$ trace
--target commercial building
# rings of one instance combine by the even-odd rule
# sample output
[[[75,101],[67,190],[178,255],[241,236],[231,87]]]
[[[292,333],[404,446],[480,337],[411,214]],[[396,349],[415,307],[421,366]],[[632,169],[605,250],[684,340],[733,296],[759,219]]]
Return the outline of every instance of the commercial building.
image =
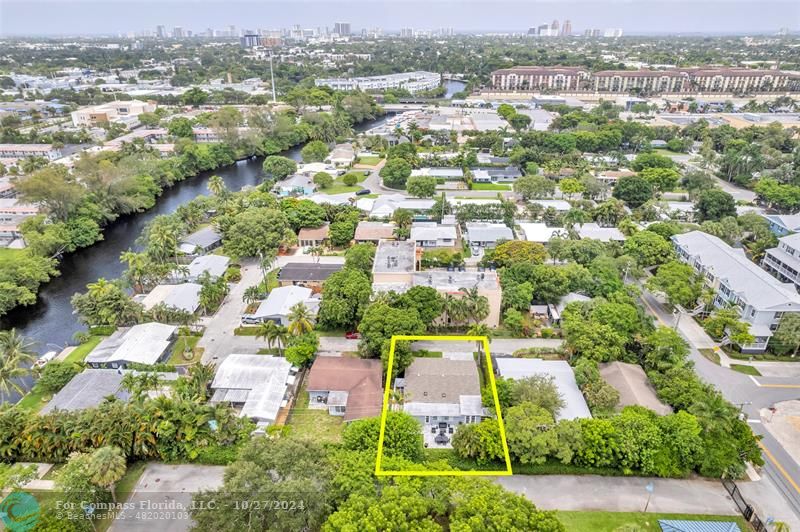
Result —
[[[151,365],[161,362],[170,354],[177,327],[170,325],[154,322],[134,325],[129,328],[120,328],[110,336],[99,343],[85,359],[86,364],[93,368],[109,368],[113,369],[124,368],[133,363]]]
[[[116,101],[88,107],[70,113],[74,127],[96,127],[104,123],[117,122],[122,122],[129,126],[132,125],[138,125],[138,116],[145,112],[154,112],[157,104],[134,100],[128,101]]]
[[[672,239],[681,260],[689,264],[703,276],[705,282],[715,293],[714,306],[721,308],[732,305],[740,315],[742,320],[750,325],[750,332],[755,338],[754,343],[740,346],[743,352],[754,353],[764,352],[782,317],[788,312],[800,312],[800,297],[793,284],[781,282],[749,260],[742,249],[731,247],[717,237],[698,231],[692,231],[684,234],[674,235]]]
[[[380,360],[340,357],[329,357],[321,356],[316,358],[309,372],[306,383],[306,388],[309,394],[309,409],[327,409],[330,415],[341,416],[345,422],[363,418],[378,416],[381,412],[383,395],[382,384],[383,367]]]
[[[759,92],[800,92],[800,74],[775,70],[757,70],[741,68],[696,68],[653,70],[606,70],[592,73],[580,67],[562,67],[518,66],[513,68],[496,70],[492,74],[492,88],[502,90],[549,90],[564,91],[583,90],[601,92],[626,93],[632,91],[643,93],[673,93],[712,92],[741,94]]]
[[[285,358],[267,355],[229,354],[218,367],[211,387],[213,394],[209,402],[212,404],[227,403],[239,410],[239,417],[246,417],[256,421],[258,427],[263,428],[275,422],[281,408],[287,406],[291,395],[291,387],[295,382],[296,370]]]
[[[800,232],[795,234],[784,236],[778,239],[780,244],[777,247],[766,250],[761,266],[780,281],[786,283],[793,283],[800,292]]]
[[[352,91],[356,90],[369,91],[379,91],[389,89],[404,89],[412,93],[435,89],[441,84],[441,75],[437,73],[421,71],[410,72],[367,77],[315,79],[315,86],[324,86],[339,91]]]
[[[507,379],[521,380],[525,378],[539,375],[552,377],[555,385],[564,402],[564,406],[560,410],[556,416],[556,420],[567,419],[592,418],[591,413],[581,392],[576,383],[574,373],[571,367],[566,361],[516,358],[506,358],[496,357],[494,361],[497,375]]]

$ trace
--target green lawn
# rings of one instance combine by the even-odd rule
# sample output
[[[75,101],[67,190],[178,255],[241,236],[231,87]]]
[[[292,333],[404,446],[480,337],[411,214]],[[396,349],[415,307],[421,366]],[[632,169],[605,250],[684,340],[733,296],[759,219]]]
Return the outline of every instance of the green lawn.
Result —
[[[472,190],[511,190],[512,188],[511,186],[503,184],[487,183],[473,183],[471,189]]]
[[[319,190],[323,193],[332,195],[337,194],[352,193],[361,190],[363,187],[357,185],[351,186],[345,185],[337,180],[332,187]]]
[[[720,357],[718,353],[712,349],[704,348],[698,350],[703,356],[715,364],[720,366]]]
[[[65,362],[72,362],[79,363],[83,362],[88,355],[106,336],[94,335],[89,338],[88,341],[78,346],[66,357]]]
[[[373,166],[377,164],[381,161],[381,157],[377,156],[363,156],[358,158],[358,164],[370,165]]]
[[[290,434],[308,438],[316,441],[331,442],[337,443],[341,441],[343,426],[342,418],[329,415],[327,410],[308,409],[309,398],[305,383],[298,393],[297,400],[288,417],[287,424],[290,429]]]
[[[49,392],[33,389],[24,396],[16,405],[20,408],[30,410],[37,412],[49,401],[52,396]]]
[[[687,153],[677,152],[671,150],[666,148],[655,148],[652,152],[668,157],[682,155],[687,155]]]
[[[747,365],[735,364],[731,364],[731,369],[738,372],[749,375],[756,376],[762,376],[758,369],[752,366]]]
[[[643,513],[636,512],[570,511],[557,511],[557,517],[565,526],[567,532],[582,532],[590,530],[594,532],[613,532],[617,530],[634,530],[642,532],[660,532],[661,528],[658,524],[658,519],[709,521],[732,521],[737,523],[742,531],[746,531],[750,529],[742,517],[734,516],[678,514]]]
[[[367,198],[371,199],[378,198],[379,196],[379,194],[369,194],[361,196],[363,198]]]
[[[196,350],[194,349],[200,339],[200,336],[179,336],[175,342],[171,356],[167,363],[171,365],[191,365],[199,362],[202,356],[202,350]],[[190,350],[194,351],[192,358],[188,361],[183,355],[187,345]]]

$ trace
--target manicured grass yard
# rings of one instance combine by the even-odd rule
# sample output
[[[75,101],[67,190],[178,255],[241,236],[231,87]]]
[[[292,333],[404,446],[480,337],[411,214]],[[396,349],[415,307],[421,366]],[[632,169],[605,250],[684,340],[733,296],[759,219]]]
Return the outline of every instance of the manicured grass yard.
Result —
[[[377,156],[362,156],[358,158],[358,164],[371,165],[373,166],[377,164],[381,161],[381,157]]]
[[[720,365],[720,358],[719,354],[712,349],[703,348],[698,350],[703,356],[717,365]]]
[[[32,390],[25,395],[17,404],[18,408],[30,410],[37,412],[47,403],[51,397],[50,393],[42,391],[36,391]]]
[[[345,185],[338,180],[336,180],[333,186],[325,189],[321,189],[320,192],[331,195],[336,194],[340,194],[356,192],[364,188],[358,185],[350,186]]]
[[[762,376],[758,369],[752,366],[746,365],[735,364],[731,364],[731,369],[744,374],[755,376]]]
[[[749,530],[748,526],[742,518],[735,516],[645,513],[631,512],[606,512],[598,511],[594,512],[558,511],[556,515],[565,526],[567,532],[582,532],[590,530],[594,532],[612,532],[618,530],[635,530],[643,532],[660,532],[661,529],[658,524],[658,519],[710,521],[733,521],[737,523],[742,531]]]
[[[471,190],[512,190],[511,186],[503,184],[487,183],[473,183]]]
[[[106,336],[92,335],[88,341],[78,346],[66,357],[65,362],[73,362],[78,363],[83,362],[88,355]]]
[[[190,365],[199,362],[202,356],[202,350],[195,350],[196,345],[201,338],[198,336],[179,336],[175,342],[173,349],[172,355],[167,363],[173,365]],[[190,350],[194,351],[192,358],[188,361],[183,355],[187,345]]]
[[[290,412],[287,424],[290,428],[290,435],[304,437],[317,441],[340,442],[343,428],[343,422],[341,417],[329,415],[327,410],[308,409],[309,398],[305,384],[301,388],[294,406]]]

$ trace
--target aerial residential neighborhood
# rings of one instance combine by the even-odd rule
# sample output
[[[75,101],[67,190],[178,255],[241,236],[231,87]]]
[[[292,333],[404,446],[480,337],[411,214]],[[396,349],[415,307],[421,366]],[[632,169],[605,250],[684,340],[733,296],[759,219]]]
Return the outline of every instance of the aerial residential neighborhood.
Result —
[[[307,531],[800,532],[800,20],[796,1],[562,1],[348,2],[20,2],[0,3],[0,529],[13,531]]]

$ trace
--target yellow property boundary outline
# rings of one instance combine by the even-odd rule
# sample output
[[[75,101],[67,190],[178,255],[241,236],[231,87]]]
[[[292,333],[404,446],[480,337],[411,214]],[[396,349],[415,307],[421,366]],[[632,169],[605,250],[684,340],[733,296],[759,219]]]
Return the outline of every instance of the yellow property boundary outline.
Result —
[[[496,383],[492,369],[488,338],[484,336],[444,336],[422,335],[399,335],[391,337],[386,381],[380,422],[380,426],[375,473],[376,476],[508,476],[513,475],[506,434],[501,411]],[[382,469],[381,465],[391,386],[391,380],[396,345],[396,341],[462,341],[481,342],[486,359],[489,380],[494,402],[506,466],[506,470],[469,470],[465,471],[451,470],[438,471],[434,470],[424,470],[388,471]]]

